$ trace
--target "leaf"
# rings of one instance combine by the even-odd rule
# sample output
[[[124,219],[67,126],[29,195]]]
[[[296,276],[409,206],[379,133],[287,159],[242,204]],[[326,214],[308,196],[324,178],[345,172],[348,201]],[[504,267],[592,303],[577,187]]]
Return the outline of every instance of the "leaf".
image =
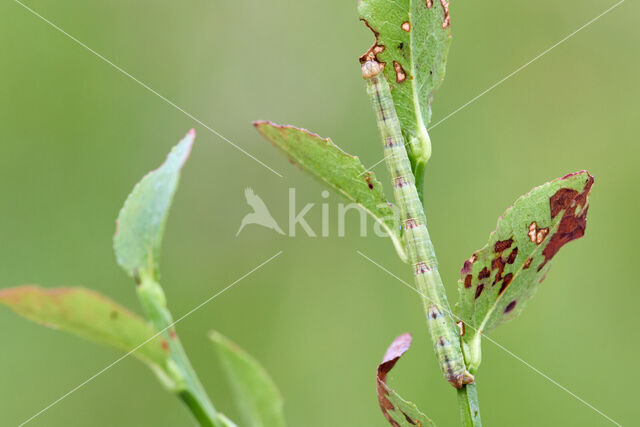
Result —
[[[388,349],[383,359],[382,363],[378,365],[377,374],[377,392],[379,404],[384,415],[391,425],[395,427],[431,426],[435,426],[434,422],[418,409],[416,405],[405,400],[386,384],[386,379],[387,375],[395,365],[402,355],[409,349],[412,339],[410,334],[406,333],[397,337]]]
[[[400,227],[396,225],[396,216],[392,207],[387,201],[382,185],[376,178],[374,173],[365,169],[357,156],[353,156],[343,151],[328,138],[323,138],[304,129],[288,126],[279,125],[266,121],[258,121],[253,124],[261,134],[284,152],[294,164],[327,184],[349,200],[358,204],[378,222],[392,239],[395,247],[402,259],[407,259],[400,234]]]
[[[372,47],[359,59],[363,63],[371,59],[385,65],[383,72],[391,86],[393,99],[404,137],[408,144],[408,152],[418,183],[422,182],[422,169],[416,166],[426,162],[431,155],[431,144],[426,128],[431,118],[431,105],[434,93],[444,79],[447,58],[451,37],[449,21],[449,1],[440,0],[361,0],[358,8],[360,17],[375,35],[376,40]]]
[[[551,265],[550,261],[563,245],[584,235],[588,208],[588,196],[594,180],[585,170],[555,180],[534,189],[517,200],[498,220],[497,229],[490,235],[488,244],[477,252],[463,264],[459,286],[460,301],[456,307],[458,314],[467,325],[463,338],[464,343],[473,343],[470,349],[474,356],[470,367],[476,368],[479,363],[479,342],[481,334],[489,331],[502,323],[518,316],[544,279]]]
[[[152,278],[157,277],[158,262],[160,246],[169,209],[178,183],[180,171],[190,153],[196,132],[192,129],[171,151],[162,165],[157,169],[147,174],[133,189],[120,212],[117,221],[116,233],[114,237],[114,248],[118,264],[137,280],[145,276]]]
[[[156,334],[153,328],[138,316],[97,292],[82,288],[63,288],[43,289],[37,286],[20,286],[0,290],[0,304],[7,306],[20,315],[39,324],[64,331],[101,344],[113,347],[125,352],[129,352]],[[163,370],[168,359],[168,354],[164,349],[165,343],[159,338],[155,338],[134,352],[133,355],[151,366],[156,371]]]
[[[243,425],[254,427],[279,427],[285,425],[283,413],[283,403],[282,398],[275,384],[263,367],[253,358],[242,349],[218,332],[212,331],[209,336],[215,345],[220,359],[230,382],[240,414],[244,419]]]

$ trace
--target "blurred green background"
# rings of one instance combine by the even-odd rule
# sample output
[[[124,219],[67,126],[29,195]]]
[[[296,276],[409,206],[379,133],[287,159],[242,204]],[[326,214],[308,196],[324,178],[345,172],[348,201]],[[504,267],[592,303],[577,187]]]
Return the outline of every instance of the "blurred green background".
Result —
[[[296,187],[298,204],[317,203],[306,219],[319,232],[322,185],[295,168],[253,130],[251,120],[266,119],[303,126],[328,137],[370,166],[381,158],[381,146],[356,59],[374,40],[358,19],[355,0],[240,2],[204,1],[28,1],[40,14],[233,141],[283,175],[281,179],[11,0],[0,2],[0,133],[0,286],[34,283],[44,286],[87,286],[139,311],[133,284],[116,265],[110,244],[117,212],[136,180],[161,162],[168,151],[192,126],[199,132],[194,151],[184,172],[165,236],[161,270],[171,309],[177,318],[282,249],[285,253],[177,325],[179,333],[216,406],[233,418],[238,418],[206,333],[215,328],[239,343],[265,365],[284,394],[289,426],[385,426],[375,395],[375,369],[387,346],[400,332],[413,332],[415,345],[393,372],[392,384],[442,426],[458,425],[456,394],[442,379],[427,338],[421,305],[416,294],[357,254],[358,249],[403,279],[413,280],[386,238],[360,236],[355,212],[346,238],[335,237],[338,195],[331,194],[331,238],[287,237],[253,225],[234,237],[243,216],[250,211],[242,191],[250,185],[265,201],[282,227],[286,227],[288,188]],[[563,249],[543,287],[522,317],[491,334],[499,343],[623,425],[632,425],[637,417],[638,352],[640,347],[636,313],[640,290],[633,268],[638,262],[639,107],[638,3],[627,1],[431,131],[435,153],[426,173],[426,206],[432,235],[452,303],[456,298],[456,283],[463,260],[484,244],[499,215],[519,195],[550,179],[585,168],[595,176],[587,236]],[[446,78],[433,105],[434,123],[613,5],[614,1],[541,1],[451,2],[453,38]],[[20,423],[119,357],[117,352],[35,325],[1,308],[0,425]],[[162,390],[152,374],[133,358],[127,358],[28,424],[35,426],[191,426],[190,416],[177,399]],[[477,377],[484,421],[487,426],[607,426],[610,422],[496,346],[485,341],[483,364]],[[386,179],[383,166],[375,172]]]

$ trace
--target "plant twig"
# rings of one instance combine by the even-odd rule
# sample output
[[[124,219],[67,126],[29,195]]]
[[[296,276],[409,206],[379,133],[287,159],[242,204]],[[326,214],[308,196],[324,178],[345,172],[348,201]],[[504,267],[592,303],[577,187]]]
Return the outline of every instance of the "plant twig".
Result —
[[[155,328],[159,331],[164,331],[162,335],[165,340],[167,350],[170,355],[169,370],[175,383],[175,391],[187,406],[202,427],[223,427],[224,425],[209,398],[186,354],[173,326],[173,318],[166,305],[164,293],[160,285],[151,278],[143,278],[137,289],[140,300],[144,310]]]
[[[480,414],[480,410],[477,393],[477,385],[475,381],[473,382],[475,383],[466,385],[457,391],[458,401],[462,426],[463,427],[481,427],[482,425]]]

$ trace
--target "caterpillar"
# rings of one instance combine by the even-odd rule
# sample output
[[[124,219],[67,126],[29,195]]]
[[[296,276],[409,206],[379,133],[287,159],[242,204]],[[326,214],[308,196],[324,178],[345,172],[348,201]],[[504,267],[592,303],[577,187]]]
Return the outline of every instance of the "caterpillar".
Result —
[[[461,346],[460,333],[450,310],[438,268],[434,249],[426,225],[426,219],[423,207],[418,195],[413,173],[388,83],[382,72],[384,65],[370,59],[362,65],[362,75],[366,82],[367,92],[371,100],[384,147],[384,153],[388,169],[391,175],[395,198],[400,214],[404,232],[403,236],[407,250],[408,258],[413,270],[416,285],[422,296],[429,332],[440,366],[447,381],[458,389],[474,381],[473,376],[467,371]]]

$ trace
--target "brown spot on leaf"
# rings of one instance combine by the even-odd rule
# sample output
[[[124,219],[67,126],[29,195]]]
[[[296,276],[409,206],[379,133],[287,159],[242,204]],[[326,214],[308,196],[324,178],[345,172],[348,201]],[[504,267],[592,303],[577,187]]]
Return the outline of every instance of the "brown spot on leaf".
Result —
[[[444,347],[446,343],[442,336],[440,336],[438,342],[438,344],[442,347]]]
[[[468,274],[471,273],[472,269],[472,264],[471,260],[465,260],[465,261],[461,270],[461,275],[463,275],[463,276]]]
[[[171,328],[169,331],[169,334],[172,339],[176,339],[177,337],[175,330]]]
[[[498,293],[498,295],[501,295],[506,289],[510,284],[513,279],[513,275],[512,273],[508,273],[508,274],[504,276],[501,287]]]
[[[455,323],[457,325],[459,329],[459,333],[461,337],[465,335],[466,327],[465,323],[463,321],[459,321]]]
[[[507,249],[511,247],[513,240],[512,238],[509,239],[501,241],[497,241],[494,246],[494,250],[496,253],[500,253]]]
[[[538,245],[542,243],[549,231],[549,227],[543,228],[538,228],[537,222],[533,221],[529,226],[528,230],[528,235],[530,240]]]
[[[475,298],[476,299],[478,299],[481,295],[484,289],[484,284],[480,284],[476,287]]]
[[[586,227],[586,218],[588,210],[587,198],[594,181],[593,177],[589,176],[582,193],[578,193],[576,190],[564,188],[557,191],[549,200],[551,216],[554,218],[564,209],[564,213],[556,231],[553,235],[543,251],[545,259],[538,268],[537,271],[541,270],[565,244],[573,240],[583,237]]]
[[[450,26],[449,4],[449,1],[441,0],[441,4],[444,12],[444,18],[442,26],[443,30]]]
[[[470,288],[472,283],[472,276],[473,275],[469,274],[465,277],[464,283],[464,287],[466,288]]]
[[[396,409],[392,403],[388,398],[389,393],[389,389],[386,383],[386,379],[387,375],[401,357],[410,347],[412,339],[410,334],[406,333],[396,338],[386,352],[381,363],[377,367],[377,384],[376,386],[378,401],[383,414],[392,426],[399,427],[398,423],[394,420],[388,412]],[[402,413],[411,424],[415,424],[408,414]]]
[[[576,206],[576,197],[578,196],[578,192],[576,190],[565,188],[560,188],[550,199],[550,209],[551,217],[554,218],[564,209]]]
[[[549,227],[545,228],[539,229],[536,235],[536,244],[538,244],[539,245],[544,239],[547,235],[549,231]]]
[[[163,339],[162,341],[161,339],[161,346],[164,351],[167,352],[169,351],[169,345],[167,341]]]
[[[510,302],[506,307],[504,311],[505,314],[513,310],[515,307],[517,303],[517,301],[513,300],[515,301]]]
[[[118,318],[119,316],[119,314],[117,310],[112,310],[110,313],[110,318],[114,320]]]
[[[410,32],[411,30],[411,26],[410,22],[406,21],[407,22],[403,22],[401,26],[401,29],[406,32]]]
[[[377,31],[369,25],[368,21],[361,19],[365,24],[373,33],[375,37],[375,41],[373,45],[359,58],[360,63],[364,64],[369,61],[374,61],[378,63],[383,69],[384,63],[378,59],[378,55],[385,50],[385,46],[378,44],[379,32]]]
[[[512,250],[507,259],[507,264],[513,264],[515,261],[517,257],[518,252],[518,248],[517,247]]]
[[[504,271],[506,265],[502,257],[498,256],[492,262],[492,270],[497,270],[497,272],[493,282],[492,285],[495,285],[498,281],[502,280],[502,274]]]
[[[466,260],[465,261],[461,270],[461,275],[465,275],[471,273],[473,264],[477,261],[477,255],[474,253],[471,258],[470,258]]]
[[[491,274],[488,268],[486,266],[479,272],[478,277],[478,279],[481,280],[490,277]]]
[[[528,234],[530,241],[535,243],[536,239],[537,229],[537,223],[538,222],[534,221],[529,225],[528,230]]]
[[[523,266],[523,269],[528,269],[530,266],[533,259],[531,258],[533,257],[529,257],[525,262]]]
[[[405,81],[407,76],[401,64],[397,61],[393,61],[394,71],[395,69],[396,75],[396,81],[397,83],[401,83]]]
[[[370,175],[367,174],[365,177],[365,182],[366,180],[369,189],[372,190],[374,187],[371,181],[371,179]]]

